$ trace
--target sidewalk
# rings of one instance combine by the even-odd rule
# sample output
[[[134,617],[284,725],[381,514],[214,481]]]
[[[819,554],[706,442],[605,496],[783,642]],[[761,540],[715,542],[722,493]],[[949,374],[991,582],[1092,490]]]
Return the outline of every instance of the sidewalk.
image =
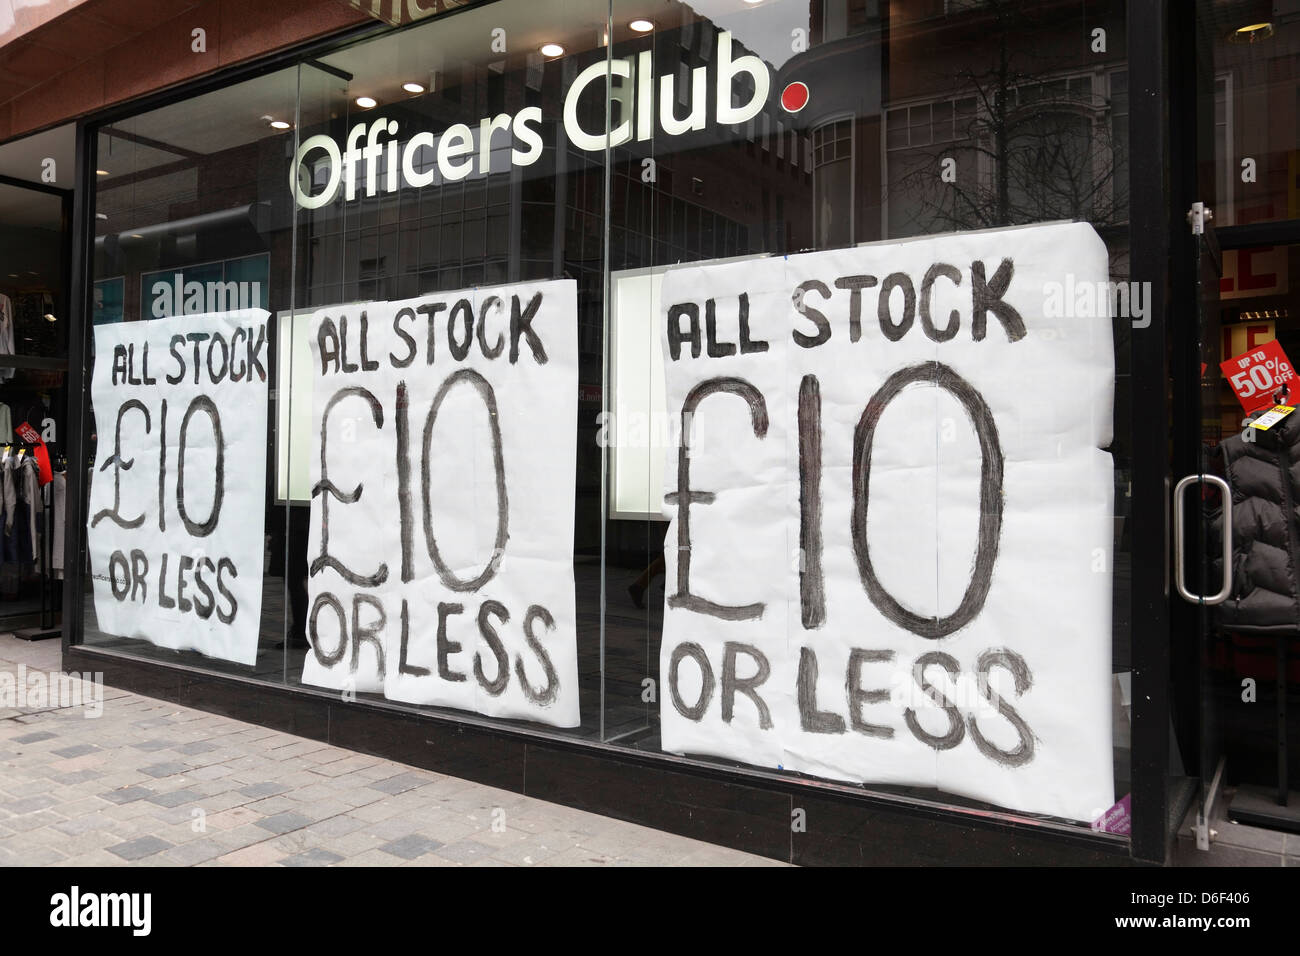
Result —
[[[7,707],[0,701],[0,865],[325,865],[438,866],[695,865],[728,866],[783,865],[772,860],[592,814],[104,686],[102,716],[88,720],[85,706]],[[61,658],[58,640],[30,643],[0,634],[0,674],[56,672]]]

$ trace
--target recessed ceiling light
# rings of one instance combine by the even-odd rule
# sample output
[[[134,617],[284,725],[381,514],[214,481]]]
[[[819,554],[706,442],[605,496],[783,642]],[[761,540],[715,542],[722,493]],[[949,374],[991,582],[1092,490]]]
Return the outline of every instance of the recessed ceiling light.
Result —
[[[378,105],[378,101],[371,97],[367,96],[361,96],[356,98],[355,105],[362,109],[369,109]]]
[[[1252,43],[1271,38],[1274,34],[1274,28],[1272,22],[1260,22],[1246,25],[1237,29],[1229,38],[1232,43]]]
[[[52,323],[56,322],[58,320],[53,314],[47,313],[44,316],[44,318],[47,322]]]
[[[97,220],[107,220],[108,216],[106,214],[97,212],[95,215]]]
[[[551,58],[558,57],[564,54],[565,50],[561,45],[554,43],[548,43],[540,46],[540,52],[545,56]]]
[[[274,129],[281,130],[290,129],[291,124],[282,120],[272,120],[269,125]]]
[[[637,19],[630,22],[629,26],[633,31],[641,33],[649,32],[654,29],[654,25],[652,21],[645,19]]]
[[[100,176],[105,176],[109,175],[109,171],[102,169],[97,169],[96,174]]]
[[[763,0],[744,0],[744,2],[750,5],[756,5]]]
[[[144,238],[142,234],[130,234],[130,238],[137,239],[142,239]]]
[[[417,94],[425,92],[425,87],[419,83],[411,82],[407,82],[402,85],[402,89],[407,92],[413,94]]]

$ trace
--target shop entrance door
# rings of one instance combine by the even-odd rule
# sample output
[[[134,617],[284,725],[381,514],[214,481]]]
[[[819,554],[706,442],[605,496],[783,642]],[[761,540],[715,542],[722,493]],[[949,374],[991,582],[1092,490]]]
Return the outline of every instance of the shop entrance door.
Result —
[[[1186,716],[1177,721],[1183,728],[1183,759],[1195,759],[1199,781],[1195,826],[1197,848],[1208,851],[1215,803],[1219,796],[1225,768],[1218,685],[1214,665],[1217,636],[1215,608],[1229,598],[1232,587],[1232,495],[1216,459],[1224,432],[1220,396],[1221,326],[1218,305],[1223,261],[1209,208],[1197,201],[1187,214],[1193,236],[1197,350],[1199,369],[1196,409],[1200,424],[1195,470],[1177,481],[1174,491],[1174,579],[1176,594],[1195,607],[1192,631],[1195,650],[1182,656],[1192,660],[1197,688],[1194,705],[1195,721]],[[1194,723],[1195,744],[1186,738]]]
[[[1198,203],[1191,212],[1195,260],[1200,434],[1196,468],[1175,485],[1175,590],[1194,607],[1197,758],[1200,786],[1196,830],[1198,848],[1208,849],[1220,797],[1219,820],[1300,833],[1300,801],[1289,796],[1289,734],[1288,665],[1300,637],[1300,525],[1300,415],[1284,411],[1300,405],[1300,378],[1292,364],[1300,355],[1300,302],[1289,279],[1300,260],[1300,245],[1281,245],[1222,248],[1205,209]]]

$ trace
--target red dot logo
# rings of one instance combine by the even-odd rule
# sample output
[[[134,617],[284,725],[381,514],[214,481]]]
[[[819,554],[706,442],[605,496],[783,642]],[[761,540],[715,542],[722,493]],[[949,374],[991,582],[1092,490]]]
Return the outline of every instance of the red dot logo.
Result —
[[[789,113],[796,113],[802,110],[808,103],[810,96],[809,87],[801,81],[794,81],[783,90],[780,100],[782,108]]]

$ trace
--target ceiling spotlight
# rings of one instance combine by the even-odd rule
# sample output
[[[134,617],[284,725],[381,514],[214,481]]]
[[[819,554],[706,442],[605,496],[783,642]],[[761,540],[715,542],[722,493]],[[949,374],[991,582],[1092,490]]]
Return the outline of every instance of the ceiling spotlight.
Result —
[[[1274,35],[1274,28],[1272,22],[1262,22],[1247,25],[1239,28],[1229,37],[1230,42],[1247,44],[1269,39]]]
[[[371,97],[367,96],[360,96],[355,99],[355,105],[362,109],[371,109],[378,105],[378,101]]]
[[[272,120],[269,125],[273,128],[279,130],[285,130],[290,128],[291,124],[282,120]]]
[[[563,55],[565,51],[561,45],[554,43],[548,43],[540,46],[540,52],[545,56],[549,58],[554,58]]]
[[[144,238],[142,234],[130,234],[130,238],[135,239],[142,239]]]
[[[407,82],[402,85],[402,89],[408,93],[417,94],[425,92],[425,87],[419,83],[411,82]]]
[[[645,19],[637,19],[629,22],[629,27],[634,31],[640,33],[650,32],[654,29],[654,25],[652,21]]]
[[[44,318],[47,322],[52,323],[57,322],[57,318],[51,313],[45,313]]]
[[[100,176],[109,176],[109,171],[102,169],[97,169],[96,174]]]
[[[107,220],[108,216],[104,213],[96,212],[95,216],[97,220]]]

